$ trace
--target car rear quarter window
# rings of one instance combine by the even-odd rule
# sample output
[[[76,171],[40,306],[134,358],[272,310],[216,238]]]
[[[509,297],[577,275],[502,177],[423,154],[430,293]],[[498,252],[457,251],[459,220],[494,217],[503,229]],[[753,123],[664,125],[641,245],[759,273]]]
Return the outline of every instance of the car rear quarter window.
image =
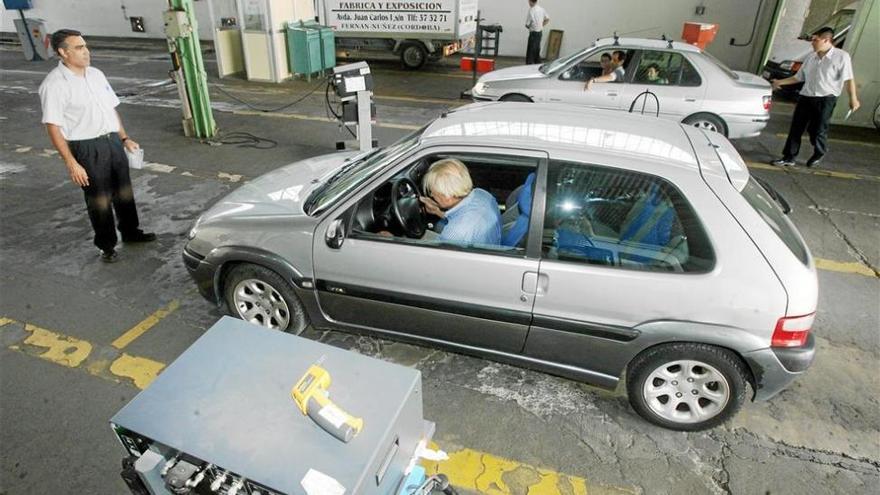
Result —
[[[676,272],[708,272],[715,264],[714,251],[694,210],[678,189],[665,179],[650,175],[593,165],[568,162],[551,162],[548,177],[543,243],[543,258],[625,269]]]
[[[809,262],[807,249],[793,225],[777,205],[771,196],[754,178],[750,178],[741,193],[746,200],[756,211],[763,220],[798,259],[806,266]]]

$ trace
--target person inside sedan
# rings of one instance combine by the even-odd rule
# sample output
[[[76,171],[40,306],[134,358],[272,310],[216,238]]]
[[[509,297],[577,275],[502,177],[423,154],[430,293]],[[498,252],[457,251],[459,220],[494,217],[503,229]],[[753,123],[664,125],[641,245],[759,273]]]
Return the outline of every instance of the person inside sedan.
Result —
[[[427,196],[419,197],[428,213],[440,217],[437,228],[441,228],[438,241],[466,245],[501,245],[501,218],[497,201],[489,192],[479,188],[474,188],[468,169],[459,159],[442,159],[431,165],[423,180],[423,188]]]

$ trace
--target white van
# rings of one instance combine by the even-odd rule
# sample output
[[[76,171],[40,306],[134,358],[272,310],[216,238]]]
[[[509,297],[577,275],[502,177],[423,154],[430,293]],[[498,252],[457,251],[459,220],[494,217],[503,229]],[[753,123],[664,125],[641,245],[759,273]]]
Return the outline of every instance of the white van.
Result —
[[[788,40],[782,43],[772,51],[762,73],[762,77],[768,80],[775,79],[781,79],[792,76],[798,71],[807,55],[812,51],[810,40],[812,34],[824,27],[831,27],[834,31],[834,46],[839,48],[843,47],[854,20],[856,11],[861,5],[861,0],[850,4],[837,11],[822,22],[811,26],[806,26],[801,35],[796,39]],[[785,86],[784,91],[798,92],[803,84]]]

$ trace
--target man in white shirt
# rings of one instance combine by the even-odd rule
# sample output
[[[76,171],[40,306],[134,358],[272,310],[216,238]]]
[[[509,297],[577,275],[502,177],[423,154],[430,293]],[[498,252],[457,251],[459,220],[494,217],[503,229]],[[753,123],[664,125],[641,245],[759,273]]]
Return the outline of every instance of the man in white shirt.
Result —
[[[120,102],[103,73],[90,65],[90,53],[79,31],[63,29],[52,34],[51,43],[61,61],[45,78],[39,89],[43,114],[42,118],[52,143],[59,153],[66,166],[72,181],[83,189],[88,213],[95,234],[94,243],[101,251],[101,261],[111,263],[117,260],[115,248],[117,240],[114,211],[123,242],[130,243],[155,241],[157,235],[140,230],[125,150],[132,151],[140,147],[126,133],[119,115],[115,108]]]
[[[845,85],[848,93],[851,112],[855,112],[860,106],[855,85],[851,59],[848,53],[833,46],[834,30],[828,26],[816,32],[812,37],[811,42],[814,52],[808,55],[801,67],[795,75],[784,79],[771,81],[774,88],[778,90],[783,86],[800,82],[804,84],[795,108],[788,137],[785,144],[782,158],[770,162],[777,166],[790,166],[795,164],[795,158],[799,151],[801,138],[805,130],[809,133],[811,145],[815,148],[813,153],[806,163],[807,167],[817,166],[822,160],[827,151],[827,134],[830,118],[839,95]]]
[[[544,9],[537,5],[537,0],[528,0],[530,7],[526,19],[525,26],[529,33],[527,45],[526,64],[536,64],[541,63],[540,52],[543,27],[549,23],[550,19]]]

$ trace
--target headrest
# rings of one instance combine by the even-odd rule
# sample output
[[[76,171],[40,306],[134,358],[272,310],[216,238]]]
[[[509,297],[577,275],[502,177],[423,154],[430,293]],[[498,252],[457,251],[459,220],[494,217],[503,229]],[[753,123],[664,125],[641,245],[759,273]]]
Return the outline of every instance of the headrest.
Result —
[[[531,172],[528,176],[517,197],[517,202],[520,213],[529,216],[532,203],[533,191],[533,187],[536,176],[535,172]]]

